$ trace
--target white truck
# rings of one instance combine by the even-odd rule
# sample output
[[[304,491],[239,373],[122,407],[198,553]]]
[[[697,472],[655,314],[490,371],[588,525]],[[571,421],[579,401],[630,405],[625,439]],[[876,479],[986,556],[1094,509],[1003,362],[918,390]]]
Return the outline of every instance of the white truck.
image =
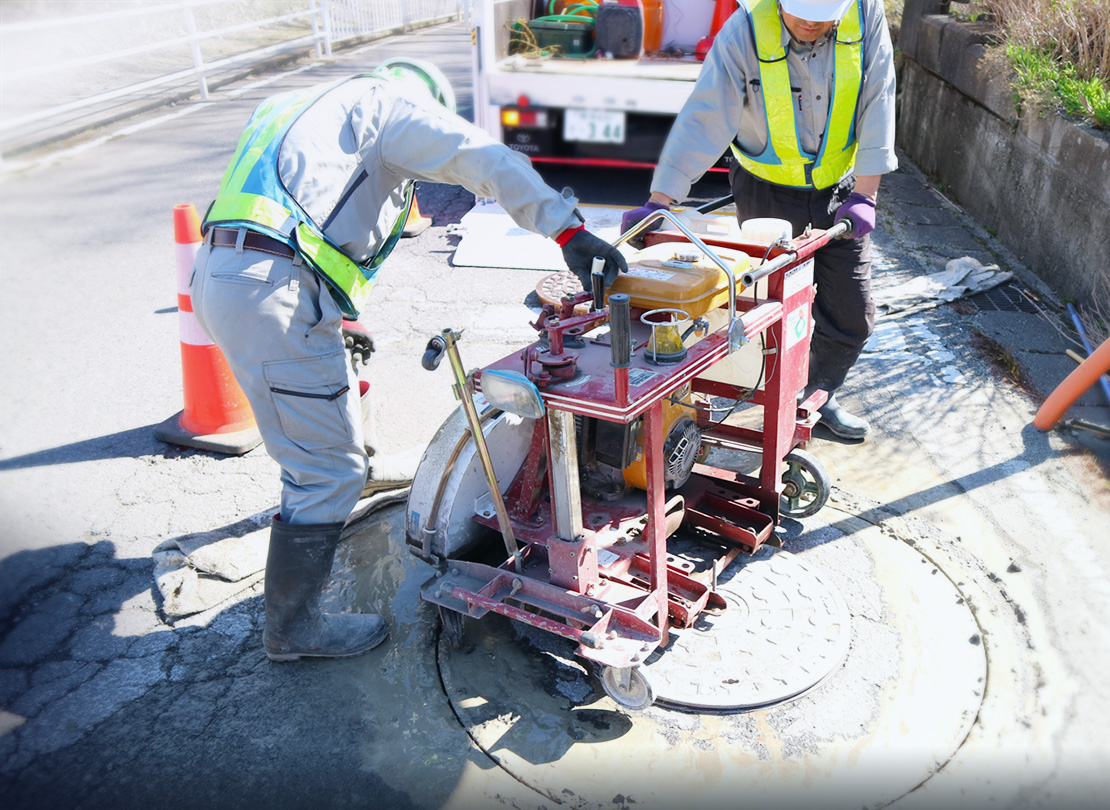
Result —
[[[665,0],[662,51],[629,58],[559,55],[537,57],[509,52],[515,26],[544,17],[554,6],[550,0],[474,0],[473,58],[476,123],[513,149],[526,154],[533,162],[602,167],[650,168],[655,165],[672,122],[690,94],[703,64],[694,53],[697,42],[708,36],[717,0]],[[727,155],[714,168],[727,171]]]

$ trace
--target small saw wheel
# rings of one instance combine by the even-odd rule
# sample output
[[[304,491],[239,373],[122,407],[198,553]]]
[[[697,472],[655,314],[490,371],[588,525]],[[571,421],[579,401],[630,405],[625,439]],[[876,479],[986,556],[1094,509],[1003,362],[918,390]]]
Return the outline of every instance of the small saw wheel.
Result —
[[[654,691],[638,667],[605,667],[601,669],[600,678],[603,688],[607,695],[619,705],[629,710],[638,711],[648,708],[654,701]]]
[[[831,486],[828,474],[821,463],[812,454],[800,449],[795,449],[785,456],[784,463],[786,468],[782,475],[783,490],[780,496],[780,514],[787,517],[798,519],[814,515],[824,506],[830,496]]]

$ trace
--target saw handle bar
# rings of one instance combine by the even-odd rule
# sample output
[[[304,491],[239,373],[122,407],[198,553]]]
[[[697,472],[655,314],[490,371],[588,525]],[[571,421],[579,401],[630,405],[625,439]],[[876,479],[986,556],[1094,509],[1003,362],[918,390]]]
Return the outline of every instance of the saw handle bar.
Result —
[[[647,230],[647,226],[659,220],[666,220],[673,225],[725,272],[729,285],[729,325],[736,319],[736,288],[737,280],[731,268],[669,210],[665,208],[653,212],[623,234],[613,243],[615,247],[633,238]]]
[[[844,219],[822,234],[805,242],[795,250],[790,250],[780,254],[773,259],[762,264],[758,268],[746,271],[741,277],[741,283],[744,288],[749,288],[762,279],[785,267],[798,261],[808,259],[819,249],[831,241],[845,236],[851,232],[854,226],[849,220]]]

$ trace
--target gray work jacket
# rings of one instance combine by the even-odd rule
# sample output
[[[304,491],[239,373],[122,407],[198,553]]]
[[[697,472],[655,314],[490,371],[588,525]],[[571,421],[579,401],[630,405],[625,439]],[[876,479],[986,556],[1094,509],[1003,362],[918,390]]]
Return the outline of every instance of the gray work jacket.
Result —
[[[716,37],[692,93],[673,124],[650,187],[680,202],[687,197],[691,186],[721,157],[734,139],[746,154],[761,154],[767,143],[767,121],[760,89],[759,62],[748,13],[743,7],[734,12]],[[893,50],[881,0],[860,0],[864,14],[863,72],[856,120],[857,152],[854,173],[859,176],[883,174],[898,168],[894,148],[895,77]],[[814,44],[796,42],[783,24],[782,33],[795,104],[799,146],[809,154],[817,154],[827,120],[834,73],[834,30]]]
[[[400,97],[387,81],[367,76],[344,82],[314,102],[293,124],[278,152],[278,171],[287,190],[334,244],[358,264],[376,254],[402,211],[404,181],[408,179],[460,185],[479,196],[495,198],[522,228],[551,237],[580,222],[574,210],[578,200],[559,194],[544,183],[527,158],[491,138],[488,134],[429,99]]]

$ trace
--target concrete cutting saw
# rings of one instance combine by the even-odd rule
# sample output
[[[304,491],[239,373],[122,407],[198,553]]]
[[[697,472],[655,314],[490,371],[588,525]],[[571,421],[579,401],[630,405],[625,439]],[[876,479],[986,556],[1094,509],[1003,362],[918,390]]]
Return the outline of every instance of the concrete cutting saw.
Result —
[[[606,693],[627,709],[645,708],[655,699],[640,666],[657,650],[667,646],[669,629],[690,628],[700,616],[726,610],[716,582],[737,557],[779,543],[774,530],[782,518],[815,514],[829,498],[829,475],[805,448],[827,395],[821,390],[799,403],[808,375],[814,252],[849,230],[847,223],[764,245],[699,236],[676,214],[661,209],[616,240],[644,246],[629,257],[629,269],[605,292],[597,259],[592,286],[545,305],[534,325],[539,339],[520,351],[467,375],[459,355],[460,334],[449,328],[430,340],[422,364],[431,371],[448,357],[460,406],[436,432],[416,473],[407,505],[406,540],[412,552],[438,569],[422,589],[422,598],[438,606],[447,636],[460,641],[463,621],[492,612],[573,641],[579,657],[595,664]],[[708,463],[713,447],[759,456],[759,473],[750,475]],[[668,543],[680,536],[700,545],[708,564],[697,566],[668,550]],[[740,404],[762,408],[761,427],[742,426],[726,418]],[[673,227],[650,230],[661,219]]]

